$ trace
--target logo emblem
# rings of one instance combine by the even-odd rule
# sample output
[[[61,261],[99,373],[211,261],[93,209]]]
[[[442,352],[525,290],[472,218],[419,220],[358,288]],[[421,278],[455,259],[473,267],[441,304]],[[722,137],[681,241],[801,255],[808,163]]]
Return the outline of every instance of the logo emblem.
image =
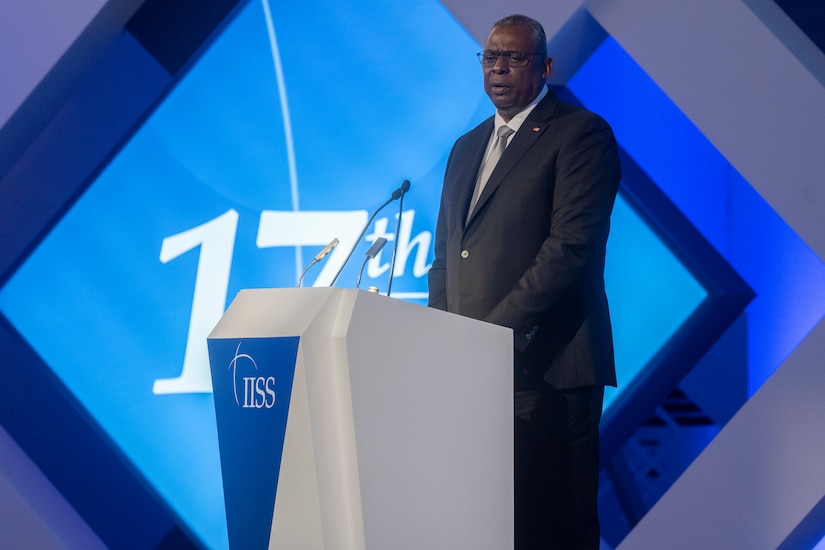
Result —
[[[258,375],[258,365],[254,358],[248,354],[239,352],[243,342],[239,342],[234,355],[229,364],[229,368],[233,381],[233,391],[236,404],[241,407],[259,409],[263,408],[270,409],[274,407],[276,402],[275,386],[276,380],[272,375],[267,377]],[[239,396],[238,383],[240,378],[242,389]],[[251,376],[245,376],[244,373],[251,373]]]

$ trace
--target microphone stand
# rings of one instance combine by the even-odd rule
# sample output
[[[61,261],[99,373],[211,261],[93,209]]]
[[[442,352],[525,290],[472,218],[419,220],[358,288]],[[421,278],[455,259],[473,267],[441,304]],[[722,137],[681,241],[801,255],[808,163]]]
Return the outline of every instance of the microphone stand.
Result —
[[[403,214],[403,203],[405,192],[401,194],[399,205],[399,210],[392,255],[391,259],[387,295],[389,297],[391,292],[391,288],[393,279],[395,262],[397,251],[401,225]]]
[[[391,202],[400,198],[409,190],[410,184],[409,180],[404,180],[401,186],[393,192],[391,197],[385,202],[372,214],[363,228],[359,236],[350,250],[348,254],[329,286],[333,286],[337,280],[351,256],[363,238],[367,230],[379,212]]]
[[[339,243],[339,239],[335,238],[325,247],[320,251],[306,267],[301,274],[297,281],[297,287],[300,288],[302,283],[302,279],[309,269],[311,267],[324,258],[328,255],[330,251],[336,247]]]

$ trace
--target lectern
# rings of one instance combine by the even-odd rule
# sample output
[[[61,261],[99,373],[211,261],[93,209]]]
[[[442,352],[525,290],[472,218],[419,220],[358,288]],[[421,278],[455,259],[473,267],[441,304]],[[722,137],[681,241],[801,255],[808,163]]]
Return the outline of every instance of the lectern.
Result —
[[[293,550],[507,549],[513,546],[513,433],[512,332],[508,329],[364,291],[333,288],[253,289],[240,291],[208,339],[230,549],[271,548]]]

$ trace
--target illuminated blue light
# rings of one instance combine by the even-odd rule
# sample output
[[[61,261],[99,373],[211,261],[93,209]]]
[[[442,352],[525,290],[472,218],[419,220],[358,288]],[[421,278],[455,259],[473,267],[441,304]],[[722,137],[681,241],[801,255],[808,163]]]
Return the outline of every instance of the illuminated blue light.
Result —
[[[607,38],[568,83],[568,88],[584,105],[605,117],[611,124],[622,147],[758,295],[748,307],[747,379],[749,395],[754,393],[823,316],[822,299],[825,287],[825,265],[761,197],[689,119],[612,37]]]
[[[675,255],[620,196],[614,209],[606,269],[606,282],[613,323],[619,390],[606,390],[605,403],[606,409],[668,341],[707,296],[707,292]],[[642,104],[653,120],[664,116],[685,118],[670,106],[663,94],[626,54],[611,37],[607,37],[568,83],[567,88],[584,106],[602,115],[613,127],[620,145],[634,157],[639,144],[639,134],[644,135],[647,126],[638,124],[633,108]],[[643,158],[650,161],[641,166],[654,179],[671,175],[666,166],[656,165],[657,154],[649,154]],[[679,143],[680,156],[699,155],[702,151],[695,145]],[[672,148],[666,137],[655,140],[662,147]]]
[[[707,295],[706,291],[667,247],[620,196],[617,200],[612,217],[613,229],[609,240],[606,264],[606,286],[612,317],[618,383],[618,388],[606,388],[604,406],[607,410],[621,391],[625,389],[695,310]]]

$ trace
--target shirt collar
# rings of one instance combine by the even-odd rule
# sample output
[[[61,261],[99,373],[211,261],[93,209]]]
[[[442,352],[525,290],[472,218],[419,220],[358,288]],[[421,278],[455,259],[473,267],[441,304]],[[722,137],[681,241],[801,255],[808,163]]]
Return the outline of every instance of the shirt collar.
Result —
[[[495,135],[498,128],[504,125],[508,126],[516,132],[517,132],[527,117],[541,100],[547,95],[548,91],[546,85],[541,88],[539,93],[533,101],[519,113],[513,116],[509,122],[505,122],[501,116],[496,110],[493,135]]]

